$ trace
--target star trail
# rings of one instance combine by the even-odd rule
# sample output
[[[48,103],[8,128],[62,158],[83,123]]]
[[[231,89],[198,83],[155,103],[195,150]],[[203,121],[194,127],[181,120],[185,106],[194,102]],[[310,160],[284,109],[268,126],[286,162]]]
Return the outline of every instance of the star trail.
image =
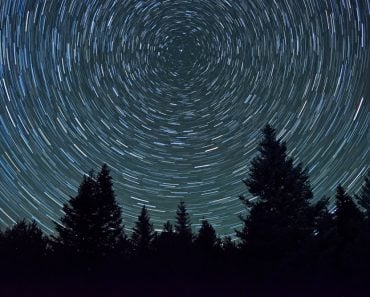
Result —
[[[187,204],[195,226],[206,216],[220,234],[231,234],[241,224],[237,216],[243,209],[237,195],[247,192],[241,180],[247,176],[248,168],[261,136],[260,130],[268,122],[274,126],[296,160],[308,167],[315,198],[333,194],[336,186],[341,183],[352,193],[358,190],[369,165],[370,121],[370,0],[242,0],[156,0],[144,1],[92,0],[40,1],[0,0],[0,225],[7,226],[24,217],[36,220],[45,232],[53,232],[53,220],[59,220],[63,203],[75,194],[83,174],[106,163],[110,166],[117,198],[122,208],[125,227],[130,229],[143,204],[147,205],[156,228],[160,228],[164,221],[173,219],[178,202],[183,199]]]

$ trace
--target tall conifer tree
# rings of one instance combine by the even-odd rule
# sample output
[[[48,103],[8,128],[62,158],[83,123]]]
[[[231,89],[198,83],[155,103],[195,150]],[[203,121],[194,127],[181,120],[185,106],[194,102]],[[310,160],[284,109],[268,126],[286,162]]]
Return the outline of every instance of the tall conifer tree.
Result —
[[[2,236],[2,242],[1,247],[3,250],[1,251],[3,255],[7,255],[13,261],[30,262],[39,260],[46,255],[47,241],[41,230],[37,225],[35,221],[31,223],[26,222],[25,220],[21,220],[11,227],[12,228],[7,228]]]
[[[152,242],[155,236],[153,225],[150,222],[150,217],[146,208],[144,204],[141,210],[140,214],[133,230],[132,239],[133,247],[137,255],[145,255],[150,251]]]
[[[102,250],[107,252],[112,253],[118,248],[118,246],[122,247],[122,243],[125,239],[122,222],[121,209],[118,205],[115,198],[115,192],[114,194],[112,179],[108,166],[104,164],[101,169],[97,177],[97,197],[99,205],[99,214],[97,218],[97,223],[101,225],[101,229],[104,235],[105,239],[101,242],[102,246]]]
[[[247,249],[251,258],[259,261],[263,270],[263,264],[271,265],[281,262],[285,258],[292,258],[303,247],[305,242],[313,235],[314,227],[309,201],[312,197],[308,176],[306,171],[302,169],[301,164],[294,165],[292,158],[288,157],[285,143],[277,139],[275,131],[270,125],[266,125],[263,130],[263,138],[258,148],[258,154],[252,161],[249,176],[244,182],[251,194],[256,198],[256,202],[251,202],[242,196],[240,197],[250,212],[247,217],[241,217],[244,224],[242,231],[237,231],[237,235],[241,241],[243,247]]]
[[[111,177],[107,166],[104,164],[96,180],[92,172],[89,176],[84,176],[82,182],[79,187],[77,196],[73,197],[62,207],[65,214],[61,219],[61,224],[56,225],[57,234],[56,241],[58,246],[70,254],[78,256],[82,259],[97,258],[113,255],[114,251],[119,247],[123,236],[122,227],[121,210],[116,201],[112,185]]]
[[[175,230],[178,238],[182,243],[187,244],[191,244],[193,235],[192,234],[190,214],[187,212],[186,205],[184,201],[180,201],[176,214],[176,219]]]
[[[363,215],[353,200],[351,196],[347,194],[344,188],[340,185],[338,185],[336,193],[336,207],[335,218],[337,230],[337,234],[341,241],[345,242],[345,244],[349,244],[353,242],[358,239],[363,226]]]
[[[218,240],[216,232],[212,225],[206,220],[204,219],[203,218],[201,227],[198,232],[197,236],[195,240],[195,244],[198,249],[203,252],[211,252],[216,246]]]
[[[28,280],[35,280],[33,279],[41,276],[37,274],[44,272],[45,259],[48,251],[47,248],[47,239],[43,234],[41,230],[37,225],[35,221],[31,223],[21,220],[11,227],[7,228],[3,234],[0,234],[0,262],[2,267],[3,273],[2,277],[8,277],[12,278],[11,281],[13,281],[19,277],[26,276]]]
[[[332,215],[332,227],[327,229],[328,231],[327,237],[328,241],[327,247],[328,251],[327,254],[331,264],[331,273],[333,277],[339,277],[341,281],[345,279],[348,281],[355,278],[357,274],[363,269],[362,265],[364,260],[362,234],[364,225],[363,222],[363,214],[357,206],[350,195],[346,193],[345,189],[340,185],[336,188],[335,204],[336,208],[334,213]],[[367,250],[365,254],[367,255]]]

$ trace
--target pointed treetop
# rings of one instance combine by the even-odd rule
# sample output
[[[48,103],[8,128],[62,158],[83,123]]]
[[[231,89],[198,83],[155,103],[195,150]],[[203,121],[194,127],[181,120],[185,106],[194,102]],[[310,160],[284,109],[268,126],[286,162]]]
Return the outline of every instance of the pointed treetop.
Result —
[[[212,225],[208,222],[208,220],[203,219],[202,222],[201,228],[199,229],[197,237],[195,241],[198,246],[206,249],[210,249],[214,247],[217,241],[217,235],[215,230]]]
[[[257,196],[263,200],[268,200],[273,197],[281,197],[289,195],[306,200],[312,198],[312,194],[309,183],[307,171],[302,168],[301,164],[293,165],[293,159],[287,155],[285,143],[277,139],[275,131],[268,123],[262,131],[263,137],[258,148],[258,154],[251,162],[249,177],[244,182],[252,196]]]
[[[99,173],[98,174],[98,178],[104,178],[111,179],[110,172],[110,170],[107,164],[103,164]]]
[[[237,236],[241,239],[243,247],[248,247],[257,251],[264,246],[264,242],[269,242],[270,245],[276,247],[280,245],[287,247],[286,251],[298,248],[298,239],[296,245],[292,243],[289,247],[287,241],[282,238],[299,238],[299,242],[303,242],[312,235],[313,225],[308,217],[310,205],[309,201],[312,197],[312,193],[307,173],[300,164],[295,165],[292,158],[287,155],[285,143],[277,139],[275,131],[270,125],[266,125],[263,129],[262,141],[259,143],[257,155],[252,159],[248,178],[243,181],[254,200],[248,200],[242,196],[239,197],[248,209],[248,215],[240,217],[244,223],[241,231],[236,230]]]
[[[143,206],[137,220],[133,229],[132,240],[134,247],[138,252],[138,253],[145,252],[149,251],[150,246],[152,241],[155,236],[153,225],[153,224],[150,223],[150,217],[145,205],[143,205]]]
[[[176,214],[176,222],[175,226],[176,236],[179,241],[180,239],[181,244],[184,246],[191,244],[193,237],[191,226],[191,222],[189,213],[187,212],[185,202],[181,201],[178,207]]]
[[[355,203],[350,195],[346,193],[346,191],[343,186],[339,184],[336,190],[336,210],[337,216],[341,216],[355,219],[356,220],[361,219],[362,215],[359,209]]]
[[[263,137],[260,143],[260,145],[258,149],[262,156],[267,153],[275,151],[275,155],[276,154],[280,155],[285,158],[286,156],[286,146],[285,142],[281,142],[280,139],[277,138],[276,134],[276,130],[269,124],[267,124],[262,130]]]
[[[46,252],[47,240],[42,231],[38,226],[35,221],[27,222],[23,219],[11,227],[8,227],[2,235],[1,238],[2,239],[1,246],[5,255],[13,261],[12,256],[16,255],[22,258],[22,262],[24,265],[23,261],[34,261],[38,257],[44,256]]]
[[[344,197],[346,194],[344,187],[340,184],[339,184],[336,189],[336,197],[339,199],[343,200],[346,197]]]
[[[191,225],[189,213],[187,212],[186,205],[184,201],[180,201],[176,214],[176,223],[175,228],[177,233],[181,234],[182,233],[191,233]]]
[[[172,233],[174,232],[173,227],[173,226],[169,220],[167,221],[165,221],[167,222],[163,224],[163,228],[162,232],[168,233]]]
[[[105,256],[113,253],[118,247],[123,235],[123,228],[122,223],[121,210],[116,201],[114,195],[111,178],[107,166],[103,166],[103,168],[96,179],[92,171],[88,176],[84,175],[83,179],[79,187],[77,195],[64,204],[63,209],[65,214],[61,219],[61,225],[57,224],[56,229],[58,233],[56,240],[58,244],[63,246],[73,253],[77,253],[82,256]]]
[[[98,174],[97,178],[97,182],[100,188],[101,192],[103,192],[106,196],[109,195],[114,196],[114,192],[112,186],[113,186],[112,179],[111,174],[110,176],[110,171],[107,165],[105,164],[104,164],[101,169],[101,170]]]
[[[356,205],[349,194],[348,195],[344,187],[340,184],[337,186],[336,193],[336,197],[335,195],[336,200],[336,204],[337,208],[349,206],[348,207],[357,207]]]
[[[349,242],[354,240],[357,238],[360,231],[362,229],[363,215],[355,203],[352,199],[350,195],[348,195],[343,187],[339,185],[336,191],[336,209],[335,213],[338,233],[344,240]]]
[[[265,136],[266,138],[266,136],[270,136],[272,138],[276,138],[276,133],[274,128],[268,123],[267,123],[262,130],[262,131]]]
[[[88,174],[90,175],[84,175],[81,183],[79,186],[78,191],[78,195],[93,191],[93,187],[95,183],[94,176],[94,175],[92,171]]]

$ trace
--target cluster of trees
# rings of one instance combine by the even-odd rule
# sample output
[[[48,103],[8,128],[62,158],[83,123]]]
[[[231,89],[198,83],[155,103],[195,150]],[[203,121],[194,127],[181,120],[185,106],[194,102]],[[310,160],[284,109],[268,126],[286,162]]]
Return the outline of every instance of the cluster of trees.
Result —
[[[329,199],[324,197],[316,203],[312,203],[313,196],[307,171],[288,156],[286,145],[277,138],[275,130],[266,124],[256,157],[252,160],[248,178],[243,181],[254,199],[240,198],[248,214],[240,217],[243,223],[242,228],[236,231],[235,239],[228,237],[220,238],[211,224],[205,218],[196,234],[192,230],[191,219],[184,201],[179,202],[174,225],[168,220],[163,226],[162,232],[155,232],[147,208],[143,206],[130,236],[124,232],[120,208],[116,201],[109,169],[105,164],[96,176],[92,173],[84,177],[77,194],[64,205],[61,222],[56,223],[56,233],[49,237],[44,235],[35,222],[29,223],[24,220],[0,233],[0,251],[3,279],[25,278],[74,279],[86,278],[120,282],[141,279],[160,281],[170,284],[179,280],[232,282],[240,284],[244,289],[260,282],[274,284],[286,282],[334,285],[343,284],[367,287],[366,279],[370,274],[370,174],[368,170],[362,187],[356,196],[351,197],[340,184],[337,188],[334,210],[329,211]]]

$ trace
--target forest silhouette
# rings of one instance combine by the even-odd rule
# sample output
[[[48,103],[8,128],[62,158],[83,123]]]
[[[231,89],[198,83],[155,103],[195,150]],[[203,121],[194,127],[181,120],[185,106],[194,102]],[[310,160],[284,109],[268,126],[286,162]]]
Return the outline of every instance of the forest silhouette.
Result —
[[[219,236],[206,217],[202,220],[200,229],[193,234],[191,218],[184,200],[179,202],[174,220],[164,223],[162,232],[155,232],[148,210],[144,204],[130,235],[124,231],[122,213],[115,196],[112,179],[108,166],[104,164],[96,176],[93,172],[84,176],[76,194],[63,207],[63,215],[55,225],[55,233],[51,236],[45,235],[35,222],[20,221],[0,233],[1,296],[105,296],[358,296],[370,296],[369,278],[370,274],[370,170],[366,174],[362,187],[352,198],[339,183],[336,192],[334,209],[329,210],[329,200],[326,196],[314,203],[307,170],[288,155],[286,144],[277,138],[275,130],[267,124],[263,129],[257,153],[251,162],[248,177],[243,181],[253,200],[240,195],[241,207],[247,215],[239,217],[243,226],[235,232],[235,238]]]

